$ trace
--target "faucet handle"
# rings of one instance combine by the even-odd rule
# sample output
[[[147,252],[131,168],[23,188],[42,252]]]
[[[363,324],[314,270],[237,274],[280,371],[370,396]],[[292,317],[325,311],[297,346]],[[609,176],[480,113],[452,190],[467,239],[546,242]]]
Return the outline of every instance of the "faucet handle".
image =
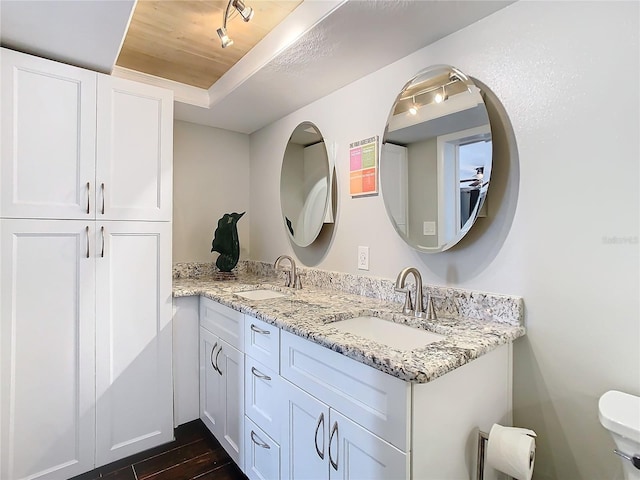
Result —
[[[295,289],[301,289],[302,287],[299,273],[296,273],[294,282],[293,287]]]
[[[291,287],[292,282],[291,279],[291,273],[288,269],[284,271],[285,275],[285,286],[287,287]]]
[[[432,299],[434,298],[438,298],[440,299],[444,297],[436,295],[430,294],[429,293],[428,298],[426,316],[427,319],[433,320],[437,320],[437,317],[435,309],[433,303]]]
[[[405,295],[405,302],[403,308],[403,313],[406,314],[412,314],[415,312],[414,311],[411,299],[410,291],[406,288],[402,288],[396,287],[395,290],[397,292],[406,294]]]
[[[429,294],[427,304],[426,318],[432,320],[436,320],[437,318],[436,312],[432,301],[433,296]]]

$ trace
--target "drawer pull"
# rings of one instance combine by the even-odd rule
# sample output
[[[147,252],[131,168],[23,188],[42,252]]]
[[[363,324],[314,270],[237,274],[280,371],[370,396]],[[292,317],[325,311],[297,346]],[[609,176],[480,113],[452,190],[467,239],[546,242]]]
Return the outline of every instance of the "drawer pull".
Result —
[[[251,330],[257,333],[265,335],[269,335],[271,332],[267,330],[260,329],[260,328],[253,324],[252,323],[250,327],[251,329]]]
[[[223,374],[218,364],[218,358],[222,350],[222,346],[221,345],[215,357],[215,367],[218,373],[222,376]]]
[[[339,438],[338,425],[337,421],[336,421],[333,426],[330,436],[329,445],[329,457],[331,465],[334,469],[336,471],[338,471],[338,453],[336,456],[336,460],[334,463],[332,456],[331,450],[331,446],[333,439],[335,433],[339,447]]]
[[[252,367],[251,370],[252,374],[258,378],[270,381],[271,379],[271,377],[262,373],[254,367]]]
[[[319,457],[323,460],[324,458],[324,413],[322,412],[319,417],[315,432],[315,439],[314,437],[316,451]],[[323,441],[322,452],[318,447],[318,441],[317,443],[318,432],[322,423],[323,429],[322,427],[323,437]]]
[[[251,440],[257,445],[261,447],[266,449],[270,449],[270,445],[267,444],[260,440],[256,440],[257,436],[253,430],[251,432]]]
[[[90,182],[87,182],[86,186],[87,190],[87,206],[86,213],[89,214],[90,212]]]

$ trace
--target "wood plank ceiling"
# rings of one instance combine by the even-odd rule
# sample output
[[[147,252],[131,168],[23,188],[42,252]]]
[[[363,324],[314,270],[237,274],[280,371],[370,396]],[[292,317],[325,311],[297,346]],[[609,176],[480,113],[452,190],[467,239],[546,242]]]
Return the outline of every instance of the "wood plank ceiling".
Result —
[[[223,49],[216,31],[222,24],[227,1],[191,0],[138,0],[116,64],[122,67],[197,87],[207,89],[214,83],[302,2],[302,0],[273,1],[269,0],[245,0],[246,4],[254,9],[255,14],[250,22],[244,22],[234,9],[227,23],[227,34],[234,40],[234,44]]]

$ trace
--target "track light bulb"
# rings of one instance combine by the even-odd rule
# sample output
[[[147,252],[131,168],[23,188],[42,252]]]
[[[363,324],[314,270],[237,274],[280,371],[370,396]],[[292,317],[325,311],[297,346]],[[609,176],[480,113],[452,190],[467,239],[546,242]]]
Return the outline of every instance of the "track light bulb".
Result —
[[[435,94],[434,99],[435,103],[441,103],[447,99],[448,97],[445,90],[445,88],[443,85],[442,90],[442,91]]]
[[[245,22],[249,21],[253,18],[254,12],[252,8],[245,5],[242,0],[233,0],[232,4],[240,14]]]
[[[217,29],[217,33],[220,39],[222,47],[223,48],[233,45],[233,40],[229,37],[227,33],[226,28],[222,27]]]
[[[410,114],[414,116],[416,115],[418,111],[418,107],[415,102],[415,97],[412,97],[412,104],[408,110]]]

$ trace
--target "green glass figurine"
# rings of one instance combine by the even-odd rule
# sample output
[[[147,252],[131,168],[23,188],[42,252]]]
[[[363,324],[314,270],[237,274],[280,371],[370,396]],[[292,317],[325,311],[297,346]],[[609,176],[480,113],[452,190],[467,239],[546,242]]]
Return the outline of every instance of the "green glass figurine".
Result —
[[[215,251],[221,253],[216,261],[216,265],[221,272],[229,272],[237,265],[240,254],[240,249],[237,228],[237,221],[247,212],[243,212],[239,214],[234,212],[225,214],[218,221],[218,225],[214,233],[211,252]]]

